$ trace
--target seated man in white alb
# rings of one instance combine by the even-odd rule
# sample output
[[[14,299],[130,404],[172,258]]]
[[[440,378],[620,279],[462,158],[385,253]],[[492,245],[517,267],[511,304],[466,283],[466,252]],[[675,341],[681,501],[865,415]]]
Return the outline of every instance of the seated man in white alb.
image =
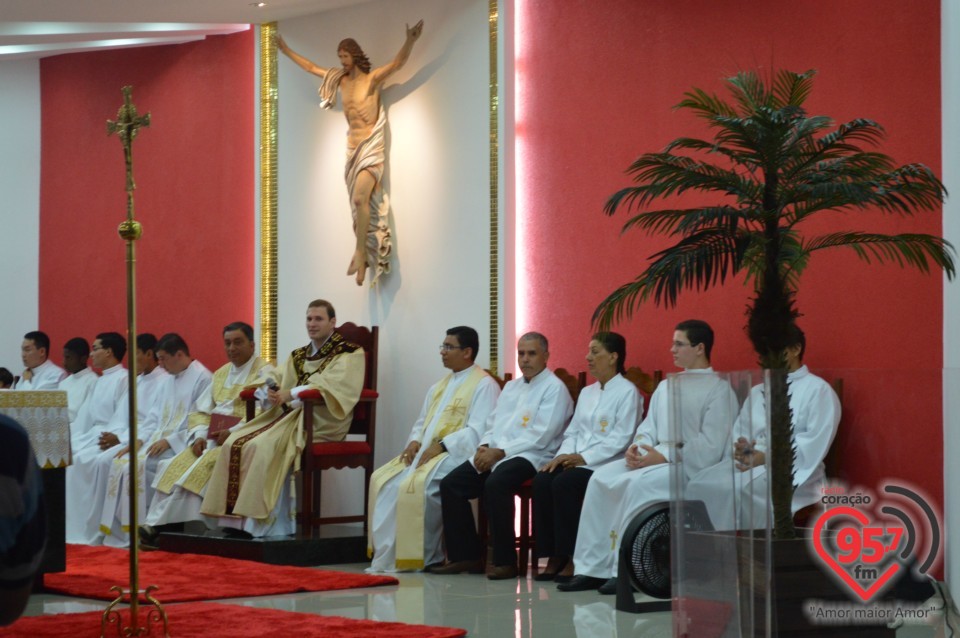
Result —
[[[246,404],[240,397],[241,391],[247,386],[263,384],[262,373],[273,371],[273,367],[255,354],[254,331],[248,323],[234,322],[224,328],[222,334],[225,350],[229,362],[214,372],[212,384],[201,394],[188,418],[189,437],[188,446],[174,458],[159,464],[154,484],[155,492],[146,515],[144,525],[140,526],[140,536],[145,545],[153,545],[161,527],[201,519],[200,509],[206,486],[222,446],[231,432],[245,416]]]
[[[64,345],[63,354],[64,367],[68,374],[59,384],[58,389],[67,392],[69,419],[71,423],[76,419],[80,409],[91,393],[98,376],[87,364],[90,353],[90,347],[87,341],[79,336],[71,339]]]
[[[238,425],[225,441],[215,463],[201,507],[202,515],[219,517],[218,524],[232,534],[247,537],[288,535],[296,531],[290,494],[291,470],[297,471],[305,442],[302,402],[297,399],[304,391],[313,390],[320,392],[322,401],[313,403],[313,441],[343,441],[349,429],[355,406],[362,390],[365,371],[365,354],[361,347],[348,341],[335,331],[336,315],[331,303],[321,298],[309,303],[306,314],[306,327],[311,343],[293,351],[276,378],[266,378],[267,396],[272,406],[250,421]]]
[[[187,417],[195,402],[211,382],[212,375],[200,362],[191,358],[188,346],[180,336],[169,332],[158,341],[157,354],[160,363],[169,374],[161,380],[156,399],[143,423],[138,423],[137,440],[121,449],[112,460],[101,520],[101,528],[105,545],[124,547],[129,544],[129,531],[141,522],[146,512],[146,505],[153,496],[153,481],[159,462],[173,457],[186,448],[188,439]],[[138,508],[138,521],[131,521],[129,508],[130,450],[137,454]]]
[[[115,332],[99,333],[94,340],[91,355],[93,365],[102,370],[102,375],[97,378],[90,396],[71,425],[72,464],[66,469],[66,542],[80,544],[101,544],[100,520],[110,465],[121,441],[126,440],[129,418],[128,395],[129,372],[121,363],[127,348],[125,337]]]
[[[733,455],[693,477],[687,487],[685,499],[704,501],[714,527],[721,530],[764,528],[772,514],[769,502],[766,464],[767,443],[765,387],[762,383],[753,387],[734,428]],[[789,403],[793,417],[795,457],[793,467],[795,488],[791,508],[794,514],[804,507],[817,503],[822,497],[821,489],[825,480],[824,459],[836,434],[841,415],[839,399],[826,381],[815,375],[802,363],[806,345],[805,334],[794,324],[790,333],[792,343],[785,352],[787,362]]]
[[[377,470],[371,478],[368,512],[369,529],[368,554],[373,557],[368,572],[387,572],[416,570],[443,562],[440,482],[449,472],[474,455],[489,416],[495,407],[500,390],[495,380],[474,362],[479,346],[479,336],[474,328],[459,326],[448,330],[440,349],[443,366],[452,371],[428,390],[421,410],[402,453]]]
[[[156,354],[158,339],[152,333],[142,333],[137,336],[135,352],[137,375],[136,379],[137,391],[137,403],[138,423],[143,423],[152,407],[157,395],[161,380],[169,374],[159,363]]]
[[[557,585],[561,591],[578,591],[602,588],[602,593],[616,593],[615,581],[621,536],[633,517],[649,504],[672,498],[670,464],[682,459],[684,472],[687,477],[718,462],[729,444],[729,435],[738,406],[736,397],[728,382],[714,373],[709,363],[715,334],[707,323],[699,320],[687,320],[676,325],[671,348],[675,364],[685,370],[662,381],[652,395],[648,414],[638,429],[634,444],[628,448],[625,460],[613,462],[597,470],[588,484],[574,553],[575,575],[571,581]],[[679,415],[680,424],[671,423],[673,415]]]
[[[494,580],[517,578],[517,555],[515,545],[515,497],[524,482],[533,478],[540,467],[553,457],[561,442],[563,432],[573,412],[573,402],[564,383],[546,366],[549,356],[547,339],[541,333],[529,332],[517,340],[518,364],[523,376],[506,384],[486,425],[486,430],[473,457],[450,472],[440,483],[444,532],[448,564],[430,569],[431,573],[450,574],[479,569],[482,549],[470,501],[482,495],[490,531],[490,544],[493,554],[487,577]]]
[[[21,357],[25,369],[12,389],[19,390],[57,390],[59,383],[68,375],[64,369],[56,365],[49,359],[50,345],[50,338],[43,331],[30,331],[24,337],[21,348]]]

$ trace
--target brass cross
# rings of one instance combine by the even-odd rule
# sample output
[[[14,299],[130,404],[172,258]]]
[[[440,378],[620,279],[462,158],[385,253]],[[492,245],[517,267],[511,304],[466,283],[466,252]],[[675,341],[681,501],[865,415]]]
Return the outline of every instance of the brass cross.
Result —
[[[118,111],[117,121],[107,120],[107,135],[117,134],[123,146],[126,170],[126,187],[128,198],[128,220],[133,220],[132,203],[132,192],[136,188],[133,176],[132,147],[133,141],[141,127],[148,127],[150,123],[150,114],[139,115],[135,106],[132,101],[132,86],[127,85],[122,88],[124,103]]]
[[[616,549],[616,541],[618,537],[618,535],[616,531],[615,530],[611,530],[610,534],[611,542],[611,549],[612,551]]]

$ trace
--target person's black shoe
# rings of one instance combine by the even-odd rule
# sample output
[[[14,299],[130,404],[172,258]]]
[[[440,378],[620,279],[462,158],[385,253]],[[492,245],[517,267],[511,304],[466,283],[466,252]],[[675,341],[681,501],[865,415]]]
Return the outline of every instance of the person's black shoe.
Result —
[[[567,592],[596,590],[607,581],[603,579],[584,575],[576,575],[568,582],[562,583],[557,586],[557,590]]]
[[[156,540],[160,532],[150,525],[143,524],[138,527],[138,532],[140,543],[144,545],[156,546]]]
[[[603,595],[613,595],[617,593],[617,577],[612,577],[605,582],[599,587],[598,592]]]
[[[220,529],[222,529],[226,537],[233,539],[237,539],[248,540],[253,539],[253,535],[246,531],[241,529],[230,527],[224,527]]]

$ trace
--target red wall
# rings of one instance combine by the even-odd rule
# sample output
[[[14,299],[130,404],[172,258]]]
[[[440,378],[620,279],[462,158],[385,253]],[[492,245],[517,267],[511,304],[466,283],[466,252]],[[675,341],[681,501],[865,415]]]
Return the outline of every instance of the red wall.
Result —
[[[151,112],[152,126],[141,130],[134,143],[135,217],[145,228],[137,247],[138,332],[180,332],[196,357],[213,370],[224,363],[221,328],[232,320],[254,321],[254,161],[254,35],[251,31],[187,44],[65,55],[41,60],[42,137],[41,150],[40,326],[51,335],[55,360],[60,361],[60,344],[76,335],[92,339],[97,332],[114,330],[126,334],[126,283],[125,246],[116,229],[126,215],[124,157],[118,137],[106,135],[105,121],[115,118],[122,101],[121,86],[132,85],[134,102],[141,113]]]
[[[629,183],[624,171],[640,153],[659,150],[677,136],[703,133],[696,118],[671,109],[691,86],[721,92],[723,79],[743,69],[819,70],[808,110],[844,121],[856,117],[871,117],[884,125],[890,136],[882,149],[901,163],[922,162],[940,172],[939,1],[847,0],[843,2],[744,0],[735,3],[706,0],[637,1],[527,0],[518,6],[518,78],[527,101],[518,105],[517,137],[527,159],[520,171],[527,176],[517,214],[525,217],[531,236],[516,240],[527,247],[517,266],[532,273],[531,290],[517,294],[527,301],[529,322],[516,330],[541,329],[551,339],[552,364],[582,371],[593,310],[608,293],[643,270],[649,256],[669,243],[634,232],[619,236],[626,213],[607,219],[601,208],[609,195]],[[803,276],[798,300],[809,342],[807,361],[811,367],[846,377],[841,447],[848,478],[871,488],[884,476],[910,479],[942,501],[942,426],[939,372],[942,362],[942,277],[863,263],[850,252],[818,253]],[[741,282],[732,282],[707,294],[684,294],[678,308],[667,311],[648,305],[616,328],[628,338],[628,365],[673,370],[668,350],[674,323],[692,316],[710,321],[718,334],[713,364],[720,369],[752,368],[755,360],[743,331],[749,291]],[[941,232],[939,213],[904,221],[869,212],[825,215],[806,230],[862,229],[886,232]]]

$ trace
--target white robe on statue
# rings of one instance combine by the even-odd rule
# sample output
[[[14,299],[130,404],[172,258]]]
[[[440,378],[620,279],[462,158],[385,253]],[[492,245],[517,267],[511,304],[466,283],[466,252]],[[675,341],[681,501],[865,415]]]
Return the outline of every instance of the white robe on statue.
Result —
[[[117,453],[119,445],[104,451],[99,448],[99,439],[102,433],[111,432],[120,438],[125,437],[128,426],[128,370],[119,364],[105,370],[95,383],[91,395],[81,408],[77,417],[71,424],[72,465],[68,466],[66,473],[66,542],[81,544],[99,544],[101,540],[99,526],[111,457]]]
[[[466,412],[463,425],[460,429],[443,437],[448,452],[445,458],[436,464],[426,481],[424,516],[424,565],[442,562],[444,555],[442,544],[442,521],[439,482],[452,470],[474,455],[481,436],[484,432],[487,419],[495,407],[501,390],[495,380],[488,375],[478,383]],[[415,470],[424,451],[429,447],[442,420],[442,415],[459,387],[464,383],[476,365],[452,374],[430,422],[425,423],[430,402],[442,380],[432,386],[427,393],[420,413],[406,444],[416,440],[423,442],[418,453],[407,469],[387,481],[378,494],[369,522],[373,545],[373,560],[367,572],[396,572],[396,548],[397,538],[396,513],[399,484]]]
[[[154,495],[145,517],[145,524],[152,526],[206,519],[200,513],[203,497],[206,492],[206,480],[199,491],[194,492],[184,487],[184,481],[203,465],[206,472],[212,471],[210,463],[217,447],[215,441],[208,440],[203,454],[184,470],[168,493],[157,487],[168,470],[171,463],[175,463],[175,457],[159,463],[153,483]],[[193,413],[207,416],[200,421],[205,421],[190,430],[186,448],[191,448],[197,439],[207,439],[209,427],[209,415],[214,414],[234,416],[245,413],[246,404],[238,398],[239,392],[245,387],[256,382],[263,383],[262,377],[275,369],[259,357],[253,356],[239,368],[230,363],[217,370],[214,374],[215,379],[224,374],[219,400],[215,400],[214,388],[218,385],[216,381],[204,389],[194,406]],[[230,428],[231,432],[240,425],[242,421]]]
[[[616,575],[621,536],[634,516],[651,503],[670,499],[671,464],[682,459],[687,477],[719,461],[729,443],[729,435],[738,407],[736,396],[727,381],[714,374],[712,368],[685,371],[669,377],[659,385],[652,396],[648,414],[638,429],[634,444],[651,446],[666,458],[669,462],[631,471],[620,458],[596,470],[588,484],[578,530],[574,559],[575,573],[605,579]],[[671,416],[676,414],[680,417],[680,440],[674,440]]]
[[[80,409],[91,393],[98,376],[91,368],[86,367],[80,371],[69,375],[59,383],[58,389],[67,392],[69,419],[71,423],[75,421],[79,413]]]
[[[44,363],[31,370],[33,376],[29,381],[21,377],[17,383],[13,387],[14,390],[34,391],[43,390],[57,390],[59,384],[67,375],[66,371],[52,362],[48,358]]]
[[[163,378],[158,388],[158,395],[144,422],[138,425],[137,438],[144,442],[138,453],[138,520],[131,522],[129,507],[129,453],[112,460],[100,524],[100,530],[104,535],[103,544],[122,548],[128,545],[130,527],[136,527],[146,514],[146,505],[152,497],[152,485],[157,466],[160,461],[173,457],[186,447],[189,434],[186,426],[188,414],[199,396],[211,382],[212,374],[198,361],[194,360],[183,372]],[[156,456],[148,457],[146,453],[152,445],[161,440],[166,440],[171,448]]]
[[[803,366],[788,375],[788,395],[793,417],[796,454],[794,465],[794,480],[796,487],[791,505],[793,513],[820,500],[825,474],[823,461],[835,437],[841,415],[839,399],[828,383]],[[721,462],[705,469],[690,480],[685,496],[687,500],[700,500],[704,502],[714,527],[721,530],[763,528],[772,523],[766,465],[761,465],[744,472],[735,470],[731,447]],[[749,398],[744,404],[734,429],[733,441],[740,437],[756,442],[755,450],[768,454],[766,406],[763,383],[752,387]]]

